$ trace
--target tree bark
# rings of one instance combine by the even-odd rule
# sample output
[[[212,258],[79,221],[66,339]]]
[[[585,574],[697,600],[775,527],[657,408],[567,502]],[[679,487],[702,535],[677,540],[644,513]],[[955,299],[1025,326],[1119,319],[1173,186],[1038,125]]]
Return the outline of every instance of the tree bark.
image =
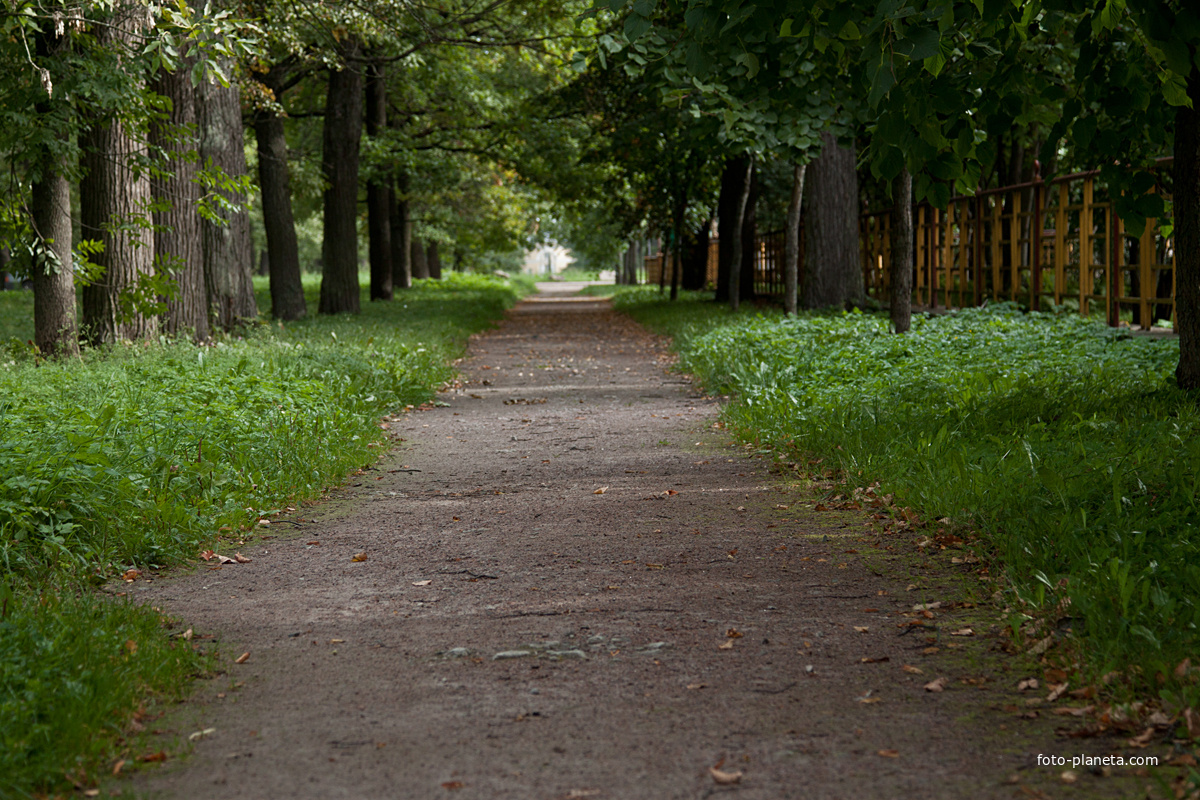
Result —
[[[104,273],[83,291],[83,327],[86,338],[92,344],[112,343],[125,339],[141,339],[158,334],[157,318],[142,314],[131,302],[140,280],[153,274],[153,236],[133,223],[136,217],[146,221],[150,196],[149,176],[135,164],[141,150],[120,120],[110,119],[95,122],[81,137],[84,177],[80,183],[81,231],[84,238],[101,240],[104,250],[94,259]],[[144,15],[143,7],[129,3],[119,6],[108,26],[98,28],[97,39],[101,45],[126,49],[139,32]]]
[[[393,252],[392,267],[392,278],[395,288],[411,288],[415,270],[414,266],[411,205],[409,199],[409,176],[402,171],[396,177],[395,187],[389,196],[390,221]]]
[[[430,279],[440,280],[442,273],[442,269],[439,252],[439,243],[435,240],[430,240],[426,247],[426,258]]]
[[[73,280],[72,231],[70,185],[66,177],[56,171],[47,154],[43,156],[41,177],[32,184],[30,211],[33,226],[41,251],[33,266],[31,275],[34,294],[34,343],[42,354],[47,356],[78,355],[79,349]]]
[[[352,64],[342,69],[330,72],[327,93],[323,133],[323,170],[328,186],[324,193],[323,271],[320,295],[319,314],[356,313],[360,311],[357,248],[357,212],[359,149],[362,126],[362,75]]]
[[[739,300],[750,300],[756,297],[757,262],[758,258],[757,225],[757,206],[760,189],[757,168],[755,163],[750,171],[749,191],[743,215],[742,232],[742,257],[740,261],[740,277]]]
[[[745,177],[747,169],[747,155],[735,158],[727,159],[722,172],[718,208],[718,273],[715,300],[721,302],[729,302],[730,270],[733,260],[734,227],[741,225],[738,205],[745,187]]]
[[[906,167],[895,180],[895,203],[890,230],[891,276],[890,317],[895,333],[905,333],[911,328],[911,308],[914,254],[913,249],[912,177]]]
[[[864,292],[859,250],[858,220],[859,214],[858,184],[854,150],[837,145],[835,138],[829,133],[824,133],[821,155],[809,167],[806,183],[808,197],[805,201],[808,212],[805,216],[805,273],[803,305],[807,308],[841,307],[862,299]]]
[[[200,215],[197,209],[201,194],[196,179],[198,168],[196,161],[187,157],[189,152],[199,149],[195,140],[196,108],[193,88],[190,78],[191,59],[184,59],[174,73],[161,69],[150,88],[170,102],[166,119],[153,121],[150,130],[151,145],[162,150],[166,158],[161,176],[151,178],[151,192],[157,204],[165,207],[154,212],[154,247],[157,270],[171,270],[177,287],[176,297],[167,299],[163,324],[166,331],[175,335],[190,330],[195,341],[207,341],[210,337]]]
[[[245,198],[231,192],[220,192],[230,203],[240,208],[237,212],[223,210],[218,213],[224,224],[203,220],[201,224],[204,253],[204,270],[208,293],[208,303],[213,323],[222,330],[229,330],[242,321],[256,319],[258,312],[252,283],[253,249],[249,213],[244,206]],[[234,179],[247,173],[244,151],[244,138],[239,93],[236,85],[225,87],[204,82],[196,88],[201,162],[210,163]],[[228,71],[232,71],[232,63],[226,62],[222,66]]]
[[[690,250],[690,256],[685,263],[686,268],[682,276],[681,285],[684,290],[700,291],[706,288],[708,256],[711,225],[712,220],[710,216],[698,229],[695,242]]]
[[[290,321],[303,318],[307,311],[301,276],[291,194],[286,140],[283,119],[269,112],[260,112],[255,118],[255,127],[263,218],[267,244],[270,292],[273,318]]]
[[[410,250],[411,256],[412,272],[414,279],[427,279],[430,277],[429,268],[425,253],[425,249],[421,242],[416,237],[412,237]]]
[[[392,195],[390,175],[377,174],[367,183],[367,198],[370,276],[370,300],[391,300],[393,296],[394,267],[393,260],[395,254],[403,254],[406,249],[402,243],[392,246]],[[369,138],[376,138],[385,130],[387,123],[387,100],[384,67],[374,63],[367,66],[366,85],[366,130]]]
[[[745,217],[752,189],[754,162],[752,157],[747,157],[744,166],[744,175],[736,207],[736,212],[731,219],[733,235],[730,242],[730,259],[728,275],[728,298],[731,309],[737,311],[740,304],[742,261],[744,257],[744,246],[743,242]]]
[[[797,313],[798,291],[800,228],[804,184],[807,164],[800,163],[793,166],[793,184],[785,224],[784,265],[784,306],[785,314],[793,314]]]
[[[1177,384],[1183,389],[1192,390],[1200,388],[1200,71],[1193,69],[1188,79],[1188,92],[1193,107],[1178,106],[1176,113],[1173,177],[1176,308],[1175,326],[1179,336],[1180,355],[1176,373]]]

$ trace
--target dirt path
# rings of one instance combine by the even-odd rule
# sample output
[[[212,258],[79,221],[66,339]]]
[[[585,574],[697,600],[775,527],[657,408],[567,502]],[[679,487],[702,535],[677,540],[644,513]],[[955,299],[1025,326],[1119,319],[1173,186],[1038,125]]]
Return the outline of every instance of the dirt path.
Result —
[[[254,561],[140,585],[139,596],[219,638],[227,673],[204,685],[195,699],[156,723],[178,736],[213,727],[189,756],[139,773],[133,789],[171,798],[696,798],[729,794],[745,800],[794,798],[1013,797],[1007,776],[1037,781],[1030,742],[998,727],[1016,716],[984,711],[1023,676],[990,673],[982,689],[960,681],[980,670],[984,640],[956,644],[946,633],[962,621],[940,617],[936,644],[904,629],[913,603],[943,598],[938,583],[911,592],[902,556],[865,554],[861,516],[815,513],[802,489],[784,486],[713,427],[717,408],[668,370],[663,344],[597,300],[542,295],[522,303],[498,329],[472,342],[462,390],[442,395],[448,406],[409,415],[395,425],[405,443],[294,533],[245,551]],[[715,764],[745,774],[737,786],[717,786],[708,770]],[[949,690],[933,695],[921,687],[939,674],[954,679]]]

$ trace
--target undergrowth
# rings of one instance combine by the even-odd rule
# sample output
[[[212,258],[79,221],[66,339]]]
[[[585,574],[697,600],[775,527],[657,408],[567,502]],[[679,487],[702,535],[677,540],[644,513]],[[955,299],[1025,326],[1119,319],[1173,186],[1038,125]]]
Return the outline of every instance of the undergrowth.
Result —
[[[1073,315],[1027,314],[1007,304],[915,319],[908,335],[891,335],[886,317],[854,313],[814,314],[787,319],[781,316],[735,315],[693,294],[672,305],[643,290],[619,293],[616,305],[674,338],[682,370],[696,375],[707,391],[734,395],[723,416],[738,436],[768,445],[794,459],[825,459],[854,487],[872,484],[928,518],[949,518],[958,530],[975,532],[977,548],[1002,570],[1016,608],[1038,609],[1053,630],[1070,628],[1085,679],[1119,673],[1130,690],[1194,707],[1200,699],[1193,672],[1174,670],[1185,659],[1200,656],[1200,418],[1194,398],[1176,388],[1172,376],[1178,353],[1177,340],[1137,337]]]
[[[146,692],[171,692],[200,667],[189,647],[168,648],[156,611],[98,596],[89,587],[126,571],[178,564],[214,543],[221,528],[236,532],[292,503],[317,496],[348,473],[373,461],[387,444],[379,417],[431,400],[437,387],[453,376],[452,360],[462,354],[468,334],[486,327],[517,299],[518,290],[501,280],[452,274],[441,281],[421,281],[389,303],[364,303],[361,316],[315,317],[296,323],[255,325],[201,347],[183,340],[120,346],[64,361],[38,362],[17,340],[0,359],[0,719],[0,796],[20,796],[75,784],[113,742],[97,733],[120,731]],[[6,323],[21,341],[24,319]],[[10,311],[22,301],[4,297]]]

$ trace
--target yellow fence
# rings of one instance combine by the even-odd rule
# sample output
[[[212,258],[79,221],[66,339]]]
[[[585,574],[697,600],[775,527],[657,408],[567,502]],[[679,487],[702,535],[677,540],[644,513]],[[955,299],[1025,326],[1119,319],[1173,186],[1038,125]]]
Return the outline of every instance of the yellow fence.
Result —
[[[1059,177],[1048,186],[1040,181],[953,198],[944,211],[920,204],[914,213],[914,304],[930,307],[978,305],[987,300],[1012,300],[1034,309],[1046,309],[1051,304],[1077,303],[1081,314],[1104,312],[1110,325],[1118,325],[1123,314],[1145,329],[1158,320],[1174,318],[1174,247],[1152,218],[1140,238],[1128,235],[1095,171]],[[865,286],[874,297],[886,300],[890,290],[890,213],[865,214],[860,221]]]

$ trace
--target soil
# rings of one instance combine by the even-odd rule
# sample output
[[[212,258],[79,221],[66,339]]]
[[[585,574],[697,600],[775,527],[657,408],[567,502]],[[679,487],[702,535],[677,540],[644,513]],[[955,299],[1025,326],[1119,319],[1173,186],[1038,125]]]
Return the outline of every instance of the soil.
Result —
[[[1053,729],[1078,720],[1029,711],[1015,684],[1034,673],[1030,663],[998,652],[1002,637],[969,567],[921,558],[910,543],[882,543],[866,511],[818,511],[812,485],[770,470],[771,463],[732,441],[717,424],[719,405],[673,371],[666,344],[598,300],[545,289],[469,345],[461,385],[440,395],[444,405],[393,419],[400,445],[326,502],[270,524],[269,539],[241,551],[252,560],[134,584],[131,594],[187,622],[201,647],[219,641],[221,673],[152,725],[162,732],[142,745],[172,756],[112,785],[144,796],[176,798],[707,798],[903,798],[1128,796],[1145,792],[1145,774],[1118,766],[1108,778],[1079,768],[1073,785],[1062,782],[1063,767],[1038,766],[1037,756],[1109,752],[1121,742],[1057,739]],[[966,599],[982,605],[918,616],[913,604]],[[741,780],[722,786],[709,770],[715,766]],[[939,676],[949,680],[942,693],[922,688]]]

